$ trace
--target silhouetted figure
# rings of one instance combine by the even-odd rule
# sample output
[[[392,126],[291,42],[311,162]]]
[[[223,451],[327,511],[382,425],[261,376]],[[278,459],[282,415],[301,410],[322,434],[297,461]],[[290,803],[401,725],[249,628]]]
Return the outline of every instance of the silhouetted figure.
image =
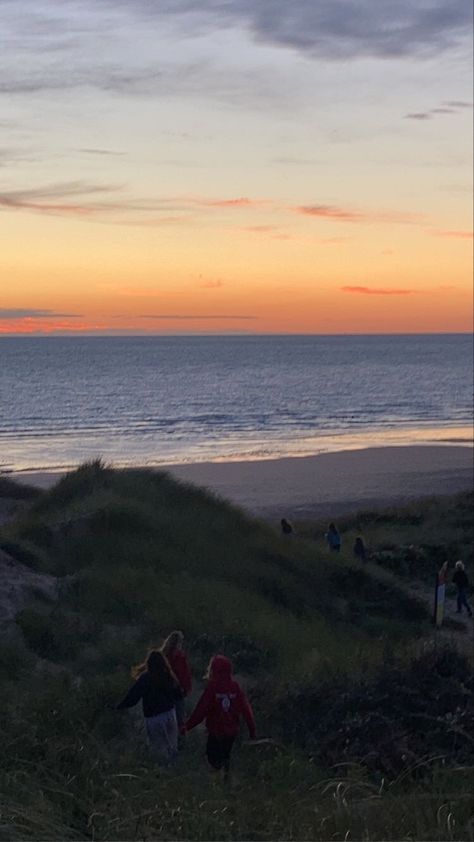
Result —
[[[325,535],[328,545],[331,551],[339,552],[341,548],[341,537],[334,523],[329,523],[328,531]]]
[[[468,613],[469,617],[472,617],[472,611],[467,599],[467,593],[469,586],[469,581],[462,561],[458,560],[455,565],[455,571],[452,582],[457,586],[457,613],[462,613],[463,606],[465,607]]]
[[[232,675],[232,662],[222,655],[216,655],[211,659],[206,676],[208,683],[191,716],[181,730],[183,734],[188,732],[205,719],[208,735],[206,753],[209,764],[216,771],[223,770],[226,776],[229,772],[231,751],[240,728],[240,718],[245,719],[251,740],[255,740],[256,736],[255,720],[251,706],[244,692]]]
[[[293,526],[292,525],[287,519],[283,518],[281,520],[281,526],[282,534],[286,536],[291,536],[295,535],[295,531]]]
[[[183,692],[166,658],[160,650],[151,650],[148,655],[145,662],[134,669],[132,673],[136,680],[125,697],[117,706],[117,710],[132,707],[142,700],[143,712],[150,749],[155,760],[167,763],[176,756],[178,731],[175,709],[176,702],[183,697]]]
[[[182,632],[177,630],[170,633],[162,645],[160,651],[164,654],[168,661],[172,670],[178,681],[183,692],[183,697],[176,701],[175,709],[178,726],[179,729],[184,723],[186,718],[185,699],[192,692],[192,676],[187,656],[184,650],[184,636]]]
[[[366,561],[367,556],[366,555],[366,548],[363,540],[360,536],[356,538],[353,548],[354,555],[358,560],[362,561]]]

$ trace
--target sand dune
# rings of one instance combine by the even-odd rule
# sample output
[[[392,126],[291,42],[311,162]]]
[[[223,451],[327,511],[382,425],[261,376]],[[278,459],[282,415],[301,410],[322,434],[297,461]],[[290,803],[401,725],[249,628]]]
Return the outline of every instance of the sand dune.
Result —
[[[185,464],[165,468],[176,478],[207,488],[258,516],[272,519],[287,516],[292,518],[316,516],[335,516],[345,511],[407,501],[417,497],[452,493],[473,488],[473,450],[465,446],[415,446],[381,447],[322,454],[308,457],[257,461]],[[45,488],[54,483],[61,474],[38,471],[15,474],[17,479]]]

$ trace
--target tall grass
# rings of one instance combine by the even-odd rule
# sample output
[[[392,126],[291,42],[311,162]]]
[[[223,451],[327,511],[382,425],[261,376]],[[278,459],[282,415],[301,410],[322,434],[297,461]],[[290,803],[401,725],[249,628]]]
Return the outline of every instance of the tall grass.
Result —
[[[405,653],[417,636],[431,634],[426,608],[401,581],[377,563],[363,567],[346,553],[334,558],[307,526],[306,537],[291,542],[210,494],[171,480],[165,473],[142,471],[115,471],[100,462],[86,464],[40,496],[0,531],[0,543],[23,563],[60,577],[60,598],[54,605],[37,598],[16,616],[22,643],[14,636],[1,648],[0,688],[3,698],[0,740],[2,747],[0,840],[181,840],[472,839],[467,793],[472,769],[468,732],[472,678],[465,660],[431,650],[414,661]],[[130,666],[174,626],[184,630],[198,694],[207,659],[218,650],[228,654],[252,697],[261,734],[277,740],[254,747],[242,744],[236,756],[234,786],[230,790],[205,773],[202,732],[192,733],[174,768],[158,769],[149,762],[138,715],[117,713],[113,707],[130,682]],[[405,511],[403,530],[421,527],[420,515]],[[390,751],[379,742],[384,729],[393,738]],[[346,537],[356,528],[349,518],[342,526]],[[387,521],[376,530],[395,530]],[[440,717],[435,728],[426,717]],[[416,736],[425,727],[426,739]],[[375,749],[367,752],[364,739]]]

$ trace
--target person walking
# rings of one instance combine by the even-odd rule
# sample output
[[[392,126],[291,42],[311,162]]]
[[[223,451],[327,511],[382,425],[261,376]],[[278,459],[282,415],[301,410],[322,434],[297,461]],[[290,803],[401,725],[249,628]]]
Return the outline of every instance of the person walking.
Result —
[[[282,518],[280,522],[282,534],[287,537],[293,537],[295,534],[295,530],[293,526],[286,518]]]
[[[181,631],[175,630],[169,634],[162,645],[160,650],[167,659],[175,676],[179,683],[183,692],[183,696],[176,701],[175,707],[178,729],[180,729],[184,723],[186,718],[185,705],[186,697],[190,695],[192,691],[192,675],[187,656],[184,650],[184,636]]]
[[[462,561],[458,560],[455,565],[455,570],[452,581],[457,587],[457,613],[462,613],[462,608],[465,607],[469,617],[472,617],[472,610],[467,600],[467,594],[469,587],[469,581]]]
[[[366,548],[362,537],[358,536],[355,541],[353,548],[353,553],[356,558],[360,561],[366,561],[367,559]]]
[[[341,548],[341,537],[334,523],[329,523],[328,531],[325,535],[329,548],[332,551],[339,552]]]
[[[141,699],[148,740],[152,756],[158,762],[168,763],[173,760],[177,753],[178,730],[175,709],[175,704],[184,694],[166,658],[160,650],[154,649],[149,652],[145,661],[132,671],[132,675],[136,680],[124,698],[117,706],[117,710],[134,707]]]
[[[205,720],[208,734],[206,749],[207,758],[212,769],[219,771],[223,770],[225,778],[229,776],[231,752],[240,728],[240,721],[243,716],[247,726],[251,740],[256,739],[256,727],[252,708],[244,692],[232,675],[232,662],[224,656],[218,654],[211,659],[206,676],[208,683],[193,712],[181,731],[185,734]]]

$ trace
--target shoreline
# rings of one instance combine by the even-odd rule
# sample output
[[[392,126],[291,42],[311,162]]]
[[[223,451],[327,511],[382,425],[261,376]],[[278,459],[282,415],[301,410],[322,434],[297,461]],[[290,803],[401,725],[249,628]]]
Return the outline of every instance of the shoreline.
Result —
[[[207,455],[200,458],[196,454],[182,458],[176,457],[162,460],[133,458],[121,460],[100,452],[100,447],[95,454],[87,454],[78,462],[44,465],[29,465],[21,467],[2,467],[0,462],[0,475],[51,473],[59,474],[74,470],[83,462],[99,458],[119,469],[139,467],[153,469],[170,469],[187,465],[214,464],[241,462],[257,462],[274,461],[287,458],[307,458],[325,454],[384,447],[409,446],[428,446],[441,445],[446,447],[459,446],[470,448],[474,447],[474,439],[472,427],[452,424],[434,427],[411,427],[386,430],[379,430],[338,433],[308,437],[293,440],[292,445],[286,448],[280,442],[280,447],[276,450],[276,441],[271,441],[261,449],[224,454],[212,457]]]
[[[294,519],[338,516],[351,511],[402,504],[414,499],[471,490],[473,486],[473,447],[457,444],[406,444],[352,449],[307,456],[294,456],[262,460],[183,463],[176,465],[134,466],[151,470],[164,470],[178,480],[202,487],[243,508],[252,515],[271,520],[287,517]],[[7,473],[11,479],[48,489],[67,471],[25,471]]]

